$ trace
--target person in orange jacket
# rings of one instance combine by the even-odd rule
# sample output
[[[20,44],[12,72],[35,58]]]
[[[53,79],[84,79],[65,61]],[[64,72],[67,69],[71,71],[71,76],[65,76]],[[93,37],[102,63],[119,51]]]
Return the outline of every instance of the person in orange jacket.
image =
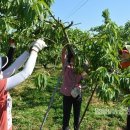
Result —
[[[121,50],[119,50],[120,60],[121,58],[120,67],[122,69],[124,69],[130,66],[130,45],[125,45],[125,47]],[[127,120],[127,127],[126,125],[127,130],[130,130],[130,107],[128,107]]]
[[[121,61],[120,64],[120,68],[124,69],[130,66],[130,53],[126,47],[124,48],[122,49],[124,50],[120,50],[119,53]]]

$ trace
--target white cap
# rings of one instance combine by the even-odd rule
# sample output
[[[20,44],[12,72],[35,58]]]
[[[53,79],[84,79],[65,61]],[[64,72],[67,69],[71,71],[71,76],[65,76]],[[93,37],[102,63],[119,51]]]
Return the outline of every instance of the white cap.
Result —
[[[129,53],[130,53],[130,45],[125,45],[125,46]]]

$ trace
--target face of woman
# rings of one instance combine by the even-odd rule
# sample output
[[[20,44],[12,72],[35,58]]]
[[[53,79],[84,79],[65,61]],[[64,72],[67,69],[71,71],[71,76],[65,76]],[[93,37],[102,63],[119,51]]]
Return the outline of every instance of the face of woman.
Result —
[[[121,58],[121,60],[126,60],[130,58],[130,54],[128,53],[122,53]]]

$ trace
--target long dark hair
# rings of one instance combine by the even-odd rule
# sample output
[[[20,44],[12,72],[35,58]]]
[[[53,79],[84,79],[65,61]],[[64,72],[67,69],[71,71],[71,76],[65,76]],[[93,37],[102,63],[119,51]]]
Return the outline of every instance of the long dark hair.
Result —
[[[67,57],[67,62],[70,63],[71,59],[74,58],[74,53],[73,53],[71,48],[69,47],[67,47],[67,54],[68,52]]]

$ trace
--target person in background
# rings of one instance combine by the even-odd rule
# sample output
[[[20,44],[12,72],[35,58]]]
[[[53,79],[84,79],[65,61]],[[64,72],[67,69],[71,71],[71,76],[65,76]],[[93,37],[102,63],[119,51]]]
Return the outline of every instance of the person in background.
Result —
[[[69,124],[70,116],[72,107],[73,105],[74,122],[74,130],[78,130],[78,126],[80,118],[81,105],[82,101],[81,90],[81,83],[80,83],[83,78],[81,74],[76,73],[75,68],[74,70],[75,60],[75,55],[73,49],[69,46],[71,45],[66,45],[62,50],[62,55],[61,57],[63,69],[63,83],[61,87],[60,91],[63,96],[63,123],[62,130],[69,130]]]
[[[119,50],[119,55],[121,60],[120,64],[120,68],[123,69],[124,69],[130,66],[130,45],[125,45],[125,47],[121,50]],[[127,124],[126,129],[129,130],[130,130],[130,106],[128,107],[127,120]]]
[[[2,60],[3,58],[3,62],[4,64],[7,60],[6,58],[8,58],[8,61],[6,65],[5,63],[5,65],[2,69],[3,72],[7,67],[8,69],[8,65],[9,67],[13,61],[13,59],[16,48],[14,39],[10,38],[9,38],[8,42],[10,47],[9,46],[9,50],[7,54],[7,57],[3,57]]]
[[[120,68],[123,69],[124,69],[130,66],[130,54],[127,48],[128,46],[128,45],[121,50],[119,50],[119,54],[121,62],[120,63]]]
[[[8,68],[3,71],[2,72],[3,65],[4,67],[6,63],[7,65],[8,60],[8,58],[6,58],[7,61],[5,62],[3,62],[3,57],[0,56],[0,130],[12,130],[12,117],[11,113],[12,105],[12,100],[10,96],[9,91],[14,88],[19,84],[26,80],[32,73],[36,63],[37,55],[38,57],[38,52],[43,49],[43,48],[47,46],[43,40],[41,39],[39,39],[37,40],[31,44],[31,47],[29,51],[30,52],[26,51],[17,58]],[[25,63],[24,69],[19,72],[15,74],[14,74],[20,67],[24,65]]]

